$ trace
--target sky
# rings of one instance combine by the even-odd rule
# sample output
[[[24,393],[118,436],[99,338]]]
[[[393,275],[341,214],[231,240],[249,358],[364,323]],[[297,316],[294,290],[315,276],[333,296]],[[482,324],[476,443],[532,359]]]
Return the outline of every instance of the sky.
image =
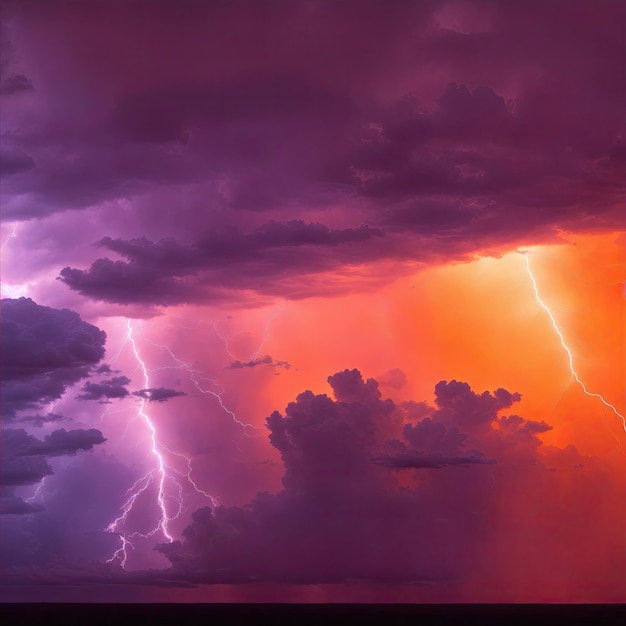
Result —
[[[614,1],[229,1],[52,1],[1,2],[0,138],[2,278],[0,600],[86,602],[626,602],[626,177],[625,4]]]

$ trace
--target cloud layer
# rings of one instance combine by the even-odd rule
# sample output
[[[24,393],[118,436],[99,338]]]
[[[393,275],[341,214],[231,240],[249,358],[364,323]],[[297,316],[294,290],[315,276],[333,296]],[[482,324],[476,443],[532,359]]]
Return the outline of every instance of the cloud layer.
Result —
[[[194,513],[192,523],[183,531],[183,540],[158,547],[171,561],[176,576],[199,582],[275,580],[304,583],[337,583],[357,579],[381,582],[440,581],[452,580],[476,566],[479,552],[488,548],[488,530],[484,514],[501,494],[494,490],[494,471],[508,472],[513,457],[523,454],[528,462],[544,468],[536,434],[550,427],[515,416],[498,417],[498,413],[520,398],[504,390],[477,395],[464,383],[442,381],[436,388],[436,408],[423,405],[421,418],[411,418],[415,403],[396,404],[382,398],[375,379],[364,381],[358,370],[345,370],[328,378],[336,399],[306,391],[286,407],[285,415],[275,411],[267,420],[272,445],[280,451],[285,468],[284,489],[275,495],[260,492],[247,507],[202,508]],[[396,472],[416,472],[401,487]],[[496,458],[488,458],[471,445]],[[410,420],[402,429],[402,423],[408,415]],[[399,438],[388,439],[395,432]]]
[[[615,87],[622,79],[623,37],[617,26],[626,17],[620,3],[602,2],[593,6],[577,0],[565,19],[554,3],[502,6],[489,2],[431,3],[335,7],[309,3],[295,7],[236,6],[164,8],[146,24],[143,3],[123,8],[111,4],[80,9],[70,20],[62,3],[52,3],[43,16],[26,7],[12,6],[13,26],[7,30],[7,75],[2,88],[6,108],[2,151],[5,220],[31,220],[71,209],[88,211],[99,235],[90,240],[125,259],[89,259],[77,252],[77,265],[54,266],[65,285],[87,297],[112,303],[167,306],[187,302],[221,302],[266,295],[296,297],[325,293],[328,281],[301,279],[387,259],[435,262],[468,258],[478,252],[495,253],[519,245],[554,241],[559,231],[584,232],[623,228],[623,94]],[[160,57],[160,20],[174,21],[189,37],[172,43],[162,72],[156,75],[146,59]],[[117,50],[100,61],[93,43],[115,29]],[[222,34],[237,23],[249,36],[227,43]],[[152,52],[146,57],[128,53],[136,48]],[[257,28],[256,11],[264,14],[263,28]],[[225,65],[204,62],[208,59],[227,58]],[[92,83],[95,63],[101,83]],[[43,67],[57,82],[44,79]],[[29,54],[13,54],[18,45]],[[332,37],[321,36],[331,24]]]
[[[2,411],[4,419],[13,419],[18,411],[37,408],[61,398],[67,387],[90,375],[91,369],[104,355],[105,333],[96,327],[83,321],[77,313],[66,309],[60,310],[38,305],[30,299],[22,298],[16,300],[2,299],[2,335],[3,355],[1,367],[2,379]]]

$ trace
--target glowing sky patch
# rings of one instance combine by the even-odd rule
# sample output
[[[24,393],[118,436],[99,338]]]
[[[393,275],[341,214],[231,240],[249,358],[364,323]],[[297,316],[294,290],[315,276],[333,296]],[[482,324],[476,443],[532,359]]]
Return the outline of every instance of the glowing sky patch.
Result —
[[[622,414],[620,414],[614,406],[605,400],[603,396],[597,393],[593,393],[589,391],[577,373],[574,368],[572,352],[565,342],[563,335],[551,311],[541,298],[539,292],[536,280],[530,268],[530,263],[527,252],[524,257],[526,268],[532,283],[535,296],[542,309],[547,313],[555,332],[558,336],[562,346],[567,355],[570,370],[573,378],[581,387],[585,394],[598,399],[607,407],[621,420],[626,431],[626,420]]]

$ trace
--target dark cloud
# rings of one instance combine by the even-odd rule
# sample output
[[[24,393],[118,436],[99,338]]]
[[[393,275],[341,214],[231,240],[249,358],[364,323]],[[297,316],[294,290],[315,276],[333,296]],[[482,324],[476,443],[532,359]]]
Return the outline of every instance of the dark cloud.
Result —
[[[67,309],[60,310],[38,305],[30,299],[22,298],[17,300],[3,299],[1,312],[2,318],[1,326],[3,353],[1,366],[2,378],[2,396],[3,418],[12,419],[18,411],[35,407],[60,398],[68,386],[89,375],[92,368],[104,355],[105,333],[96,327],[81,320],[78,314]]]
[[[548,559],[555,559],[582,580],[590,574],[586,566],[575,564],[576,555],[560,555],[546,547],[554,544],[553,531],[566,516],[576,511],[586,519],[594,514],[578,483],[565,487],[558,472],[581,472],[581,479],[596,481],[594,463],[572,447],[543,449],[537,435],[549,427],[544,423],[528,421],[516,415],[497,415],[520,398],[502,388],[492,393],[475,393],[466,383],[441,381],[435,389],[435,406],[413,402],[399,404],[383,399],[375,379],[364,380],[358,370],[346,370],[329,377],[335,399],[305,391],[283,413],[275,412],[267,419],[271,442],[280,453],[285,467],[284,488],[275,495],[262,492],[244,507],[204,507],[195,512],[180,541],[159,545],[157,550],[170,560],[171,568],[162,572],[141,571],[128,574],[108,566],[91,566],[86,563],[94,557],[102,559],[118,547],[115,533],[93,533],[87,529],[107,522],[123,494],[112,491],[114,485],[129,481],[108,480],[114,466],[104,472],[102,465],[112,461],[89,455],[77,457],[62,477],[51,476],[42,491],[45,510],[25,517],[21,528],[13,524],[6,533],[33,549],[17,553],[7,545],[2,549],[15,567],[12,579],[33,582],[31,563],[43,565],[71,560],[77,565],[45,571],[42,580],[67,584],[77,580],[114,584],[120,583],[177,586],[212,583],[231,584],[274,581],[295,584],[337,583],[359,580],[404,584],[409,581],[440,585],[461,580],[487,565],[499,576],[498,563],[490,561],[495,540],[492,507],[506,497],[520,502],[522,521],[501,520],[507,528],[522,524],[524,535],[508,534],[507,538],[525,542],[540,541]],[[94,512],[88,520],[71,513],[79,493],[83,510]],[[22,450],[33,444],[27,434],[14,432],[11,436]],[[420,477],[413,482],[396,483],[396,476],[414,472]],[[55,492],[55,498],[46,499],[45,494]],[[108,493],[104,507],[101,493]]]
[[[161,387],[159,388],[150,388],[132,392],[133,395],[146,399],[151,402],[163,402],[173,397],[183,396],[188,395],[184,392],[178,391],[171,389]]]
[[[120,540],[118,534],[103,531],[106,527],[119,513],[119,506],[123,502],[126,486],[133,483],[136,478],[130,470],[108,456],[100,454],[79,454],[67,458],[55,465],[55,474],[47,476],[28,503],[40,511],[35,515],[13,515],[7,524],[4,517],[1,537],[3,562],[2,573],[9,578],[18,573],[11,568],[22,566],[38,571],[40,576],[54,578],[54,567],[77,567],[108,559],[119,546]]]
[[[415,424],[406,424],[403,430],[404,436],[413,447],[418,450],[429,450],[446,454],[457,452],[463,446],[467,439],[467,435],[460,432],[458,428],[446,428],[443,423],[437,421],[433,421],[430,417],[426,417]]]
[[[527,236],[542,231],[547,235],[555,224],[575,231],[585,223],[589,205],[593,204],[599,223],[602,215],[617,228],[624,226],[623,216],[604,200],[608,184],[613,184],[615,192],[623,191],[623,182],[607,157],[621,131],[617,117],[612,115],[613,125],[599,133],[593,132],[593,122],[588,110],[563,131],[563,121],[573,114],[560,85],[545,85],[543,95],[533,92],[508,103],[488,85],[470,89],[464,84],[451,83],[437,101],[437,110],[425,111],[416,98],[406,98],[391,107],[374,123],[375,133],[370,132],[345,168],[351,170],[357,192],[371,200],[376,222],[389,228],[409,229],[423,235],[447,235],[445,243],[453,249],[471,239],[477,249],[493,238],[506,242],[512,236]],[[546,113],[546,102],[564,107],[561,113]],[[571,93],[572,101],[579,102],[580,98]],[[524,214],[524,222],[515,217]]]
[[[280,451],[285,468],[284,489],[275,495],[260,492],[247,507],[206,507],[195,512],[191,524],[183,532],[183,539],[157,548],[171,561],[174,571],[188,580],[204,581],[233,580],[266,580],[317,583],[343,582],[350,579],[370,579],[378,581],[444,580],[464,574],[491,531],[481,520],[489,501],[496,461],[476,450],[464,451],[467,442],[478,448],[484,445],[502,459],[507,453],[495,424],[497,412],[520,398],[501,389],[493,394],[476,394],[464,383],[442,381],[436,388],[437,406],[428,408],[430,416],[402,428],[403,416],[411,408],[382,399],[376,380],[364,380],[358,370],[345,370],[328,378],[336,400],[307,391],[287,406],[284,416],[276,411],[267,420],[272,445]],[[393,477],[399,469],[424,471],[423,478],[408,488],[400,488]],[[538,439],[519,439],[536,456]],[[453,424],[465,423],[475,435],[463,433]],[[472,422],[481,427],[488,420],[489,430],[471,428]],[[398,439],[386,439],[395,432]]]
[[[296,220],[286,223],[271,221],[247,234],[236,228],[219,235],[215,231],[189,246],[168,238],[155,243],[145,238],[130,240],[104,238],[97,244],[125,257],[128,261],[96,260],[88,270],[65,267],[59,278],[75,291],[92,298],[116,303],[175,304],[185,301],[225,300],[236,290],[291,297],[324,293],[324,280],[303,286],[298,277],[389,258],[427,261],[466,258],[469,253],[486,248],[515,245],[518,241],[548,242],[558,229],[621,228],[626,224],[623,213],[610,198],[616,198],[625,190],[614,155],[621,131],[618,119],[599,136],[575,133],[582,119],[551,136],[558,124],[543,119],[533,106],[534,98],[558,99],[558,86],[546,87],[548,95],[526,94],[508,102],[490,86],[468,87],[464,84],[450,83],[436,102],[435,110],[426,110],[415,97],[405,97],[381,110],[371,109],[369,121],[361,120],[358,132],[334,160],[302,183],[301,190],[308,198],[310,186],[333,189],[329,201],[355,207],[354,219],[374,225],[340,230]],[[429,237],[427,245],[415,246],[414,237]],[[536,136],[528,129],[544,129]],[[199,272],[210,280],[196,279]]]
[[[0,498],[0,514],[22,515],[27,514],[38,513],[44,510],[42,506],[34,503],[27,502],[16,496],[3,497]]]
[[[508,416],[503,416],[497,420],[499,425],[500,430],[507,434],[524,435],[531,437],[544,432],[550,431],[553,427],[543,421],[539,422],[535,421],[527,421],[517,415],[512,415]]]
[[[5,79],[4,79],[0,87],[0,94],[5,95],[10,95],[33,91],[34,87],[32,80],[23,74],[12,74]]]
[[[71,419],[61,414],[51,412],[45,415],[24,416],[20,416],[19,421],[20,423],[24,422],[31,423],[35,426],[40,427],[50,423],[64,421],[71,421]]]
[[[228,367],[231,369],[254,368],[260,365],[266,365],[270,367],[281,367],[286,369],[290,369],[290,364],[284,361],[274,361],[272,357],[266,354],[265,356],[254,359],[250,361],[244,362],[237,360],[231,363]]]
[[[3,452],[3,457],[0,463],[0,482],[2,486],[14,486],[31,485],[40,482],[43,478],[52,474],[52,469],[44,457],[19,457],[11,456],[9,453]],[[9,430],[5,430],[3,436],[4,437]]]
[[[5,420],[19,420],[20,424],[33,424],[37,426],[63,421],[63,416],[52,412],[42,415],[19,415],[26,409],[38,408],[50,401],[60,399],[69,386],[91,374],[94,366],[104,355],[105,333],[96,327],[81,320],[78,314],[67,309],[60,310],[38,305],[30,299],[22,298],[18,300],[2,299],[2,306],[2,413]],[[0,444],[2,451],[0,473],[0,482],[3,487],[17,487],[35,484],[54,473],[48,459],[76,455],[78,451],[88,451],[105,441],[101,432],[95,429],[55,430],[40,440],[21,428],[4,428]],[[22,500],[11,493],[4,512],[17,515],[41,511],[39,506]],[[127,380],[120,376],[118,383]]]
[[[362,252],[360,244],[382,236],[382,231],[364,226],[357,229],[331,229],[321,224],[308,224],[301,220],[293,220],[287,223],[269,222],[246,235],[234,229],[225,234],[212,233],[191,246],[183,245],[172,239],[162,240],[155,244],[145,238],[131,241],[106,238],[97,243],[125,257],[128,261],[115,261],[105,258],[95,261],[89,270],[80,270],[67,267],[60,272],[60,279],[72,289],[91,298],[121,303],[154,303],[165,305],[205,296],[206,292],[195,277],[200,271],[208,276],[210,289],[257,289],[264,284],[296,272],[303,274],[322,270],[334,264],[333,255],[347,260],[357,260]]]
[[[124,376],[118,376],[111,379],[95,382],[88,381],[83,386],[83,392],[76,397],[80,400],[90,400],[107,401],[112,398],[117,399],[127,397],[130,393],[126,387],[132,381]]]
[[[67,431],[64,429],[59,429],[46,436],[41,442],[28,435],[28,444],[21,443],[18,448],[17,456],[29,456],[42,455],[50,457],[76,454],[80,450],[92,450],[95,445],[102,443],[106,441],[100,431],[96,429],[78,429]],[[5,430],[5,434],[12,431],[10,430]],[[22,432],[18,430],[17,433]]]
[[[557,230],[585,231],[625,227],[619,199],[624,191],[619,160],[623,131],[624,96],[618,89],[625,42],[615,26],[624,17],[622,9],[604,2],[599,10],[577,5],[567,24],[549,8],[496,7],[490,3],[467,3],[481,29],[450,24],[439,14],[458,10],[433,2],[411,6],[362,9],[314,6],[264,9],[272,18],[260,29],[249,27],[255,10],[227,7],[195,22],[187,11],[158,13],[147,27],[142,7],[124,11],[124,34],[115,26],[119,8],[93,9],[83,14],[80,37],[61,7],[50,9],[46,20],[25,10],[19,17],[34,32],[69,32],[67,37],[55,36],[32,54],[61,79],[33,115],[38,124],[9,123],[3,137],[7,160],[4,214],[7,219],[30,219],[69,209],[93,209],[105,247],[126,257],[126,261],[98,260],[88,270],[69,260],[60,277],[75,291],[107,302],[163,305],[243,299],[249,295],[321,295],[333,288],[326,279],[304,281],[300,278],[328,270],[349,270],[380,258],[434,262],[469,257],[474,251],[553,241]],[[170,68],[157,74],[135,48],[160,50],[159,22],[167,14],[189,37],[171,51]],[[318,220],[322,212],[329,225],[280,231],[287,215]],[[114,31],[120,48],[104,60],[90,45]],[[107,99],[85,86],[93,74],[94,57]],[[346,238],[341,235],[364,233],[362,223],[385,233],[384,244],[374,236]],[[197,239],[197,233],[212,232],[218,224],[235,228],[234,232]],[[224,41],[235,23],[248,33],[244,40]],[[196,63],[198,50],[205,50],[204,58],[226,58],[222,65]],[[94,97],[94,107],[71,108],[67,102],[88,102]],[[569,54],[580,60],[574,73]],[[50,47],[65,54],[41,54]],[[177,239],[158,241],[173,232]],[[371,24],[386,24],[385,33]],[[257,49],[272,50],[257,58]],[[322,36],[329,27],[336,37]],[[255,238],[268,244],[255,247]]]
[[[0,479],[3,486],[14,486],[34,484],[53,473],[47,459],[51,457],[74,455],[81,450],[92,450],[94,446],[105,441],[101,432],[95,429],[84,430],[80,429],[67,431],[63,429],[56,430],[41,440],[29,434],[23,429],[6,428],[3,432],[1,443],[2,453]]]
[[[447,456],[441,453],[435,454],[426,454],[416,451],[413,451],[394,456],[384,456],[374,459],[377,463],[393,469],[441,468],[447,466],[451,466],[475,464],[487,464],[496,463],[496,459],[486,459],[480,454],[469,454],[465,456]]]
[[[491,424],[496,418],[497,412],[510,406],[521,399],[521,395],[517,393],[511,393],[503,389],[498,389],[492,394],[486,392],[479,394],[474,393],[466,382],[450,381],[440,381],[435,388],[437,410],[431,416],[445,423],[473,432],[489,429]]]

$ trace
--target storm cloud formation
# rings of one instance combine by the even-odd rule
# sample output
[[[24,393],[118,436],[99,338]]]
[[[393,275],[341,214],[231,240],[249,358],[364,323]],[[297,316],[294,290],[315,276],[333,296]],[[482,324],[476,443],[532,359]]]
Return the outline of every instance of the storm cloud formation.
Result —
[[[590,206],[598,227],[619,228],[626,224],[622,211],[605,197],[624,192],[619,162],[612,155],[619,143],[617,119],[613,134],[602,138],[582,134],[577,144],[571,145],[570,126],[563,131],[549,116],[541,122],[554,133],[535,135],[529,129],[535,126],[525,116],[541,115],[533,99],[547,96],[533,94],[509,104],[490,87],[470,88],[452,82],[437,100],[437,111],[425,113],[416,98],[405,99],[368,123],[368,131],[353,143],[360,146],[337,171],[345,197],[362,196],[366,219],[378,226],[334,231],[320,224],[269,222],[247,236],[234,231],[225,236],[212,233],[190,247],[167,239],[155,244],[146,240],[128,241],[105,239],[97,243],[129,259],[125,262],[99,258],[88,271],[64,267],[59,278],[71,288],[87,296],[118,303],[174,304],[185,298],[201,297],[197,281],[189,282],[184,278],[199,271],[210,273],[213,290],[202,297],[209,300],[223,297],[217,289],[246,289],[295,297],[284,280],[287,267],[290,275],[308,275],[350,264],[393,258],[427,261],[438,256],[461,258],[476,250],[531,237],[547,238],[556,226],[574,231],[588,222]],[[409,247],[374,240],[386,233],[402,239],[412,236],[432,238],[427,247]],[[592,171],[581,180],[581,163],[595,163]],[[343,243],[351,246],[328,249]]]
[[[250,6],[213,4],[159,9],[159,16],[146,24],[143,5],[94,4],[81,8],[52,4],[44,13],[13,5],[15,16],[35,32],[51,28],[67,33],[55,44],[78,76],[90,73],[96,45],[114,22],[127,24],[117,35],[116,51],[102,61],[100,87],[82,95],[99,103],[90,116],[58,106],[69,70],[50,54],[44,65],[63,79],[39,92],[15,60],[3,88],[7,102],[19,91],[37,109],[42,123],[24,132],[18,111],[9,110],[3,146],[7,220],[29,220],[69,209],[102,211],[103,227],[114,215],[126,222],[125,204],[132,199],[152,235],[127,238],[112,231],[97,243],[126,260],[98,259],[88,267],[65,265],[59,278],[82,295],[111,303],[168,306],[190,301],[211,302],[233,299],[238,292],[295,297],[324,293],[324,280],[295,285],[301,278],[385,258],[427,262],[467,258],[480,250],[554,241],[558,231],[623,229],[626,221],[617,199],[623,195],[623,93],[618,88],[624,72],[614,60],[625,56],[621,24],[626,18],[621,3],[575,1],[565,16],[556,2],[502,5],[490,2],[373,3],[365,9],[359,3]],[[170,60],[157,77],[132,51],[138,47],[156,55],[160,45],[159,19],[172,20]],[[264,23],[240,40],[225,42],[222,33],[238,24],[257,24]],[[259,48],[272,50],[259,67],[249,62]],[[229,58],[227,73],[218,63],[198,64],[197,58]],[[292,35],[306,23],[306,36],[296,43]],[[337,206],[344,217],[335,226]],[[332,23],[332,37],[323,35]]]
[[[274,291],[273,284],[290,277],[298,266],[305,273],[333,267],[340,257],[346,262],[358,262],[364,253],[358,243],[382,237],[382,231],[364,226],[354,229],[333,230],[323,225],[294,220],[286,223],[271,222],[246,235],[234,229],[223,235],[211,234],[191,246],[183,245],[172,239],[164,239],[156,243],[145,239],[128,241],[105,238],[96,244],[126,257],[129,261],[115,261],[105,258],[96,260],[88,271],[65,267],[60,274],[60,279],[73,289],[91,298],[119,303],[175,304],[197,298],[218,299],[222,291],[233,289],[256,289],[260,283],[267,282],[267,289]],[[203,287],[206,277],[189,281],[183,280],[205,271],[210,273],[210,288]]]
[[[133,476],[127,468],[105,455],[79,453],[66,458],[56,467],[54,474],[47,476],[45,482],[34,496],[25,501],[13,496],[2,496],[2,535],[3,574],[8,580],[19,573],[13,568],[23,567],[35,577],[43,575],[48,582],[56,576],[53,572],[81,564],[92,564],[97,561],[105,561],[118,546],[119,538],[116,534],[104,532],[112,511],[118,507],[124,490],[121,485],[133,480]]]
[[[237,360],[233,361],[229,366],[230,369],[235,369],[252,368],[264,365],[271,367],[279,367],[287,369],[290,369],[290,364],[284,361],[275,361],[269,354],[249,361],[244,362]]]
[[[547,474],[536,434],[547,427],[515,416],[499,417],[497,413],[520,398],[502,389],[477,395],[464,383],[442,381],[436,388],[436,407],[427,407],[427,416],[412,420],[402,428],[403,417],[412,412],[414,405],[383,400],[375,380],[364,381],[357,370],[345,370],[328,378],[336,399],[306,391],[286,407],[285,415],[275,411],[267,420],[272,445],[280,451],[285,468],[283,490],[274,495],[260,492],[248,506],[204,508],[194,512],[192,524],[183,531],[183,541],[159,546],[178,575],[197,582],[273,580],[306,583],[334,583],[357,579],[384,581],[444,581],[453,579],[476,567],[479,553],[489,545],[489,529],[484,514],[500,496],[494,486],[494,471],[510,474],[514,448]],[[396,480],[397,471],[416,472],[402,488]],[[497,427],[499,423],[517,425],[515,429]],[[387,439],[395,431],[399,438]]]
[[[63,416],[54,412],[46,415],[22,416],[24,410],[42,408],[52,401],[60,399],[71,385],[91,375],[94,367],[104,355],[105,333],[96,327],[83,321],[76,312],[65,309],[60,310],[38,305],[30,299],[21,298],[17,300],[3,299],[1,308],[2,358],[1,368],[2,382],[2,417],[7,422],[33,423],[38,426],[64,420]],[[88,451],[105,440],[101,432],[95,429],[55,430],[41,439],[30,434],[23,428],[4,428],[1,440],[2,454],[0,477],[2,492],[3,513],[20,514],[40,512],[40,505],[25,502],[13,494],[12,488],[39,483],[44,477],[52,475],[53,471],[48,461],[52,457],[74,455],[79,451]],[[92,389],[92,396],[99,397]]]
[[[15,300],[3,299],[1,308],[2,358],[1,368],[2,382],[2,415],[5,420],[12,420],[19,411],[36,408],[60,398],[69,386],[90,375],[91,369],[104,355],[105,333],[96,327],[83,321],[77,313],[66,309],[60,310],[38,305],[27,297]]]
[[[84,384],[83,389],[83,393],[76,397],[80,400],[95,400],[107,402],[110,398],[124,398],[130,393],[126,387],[132,381],[124,376],[120,376],[98,382],[93,382],[89,381]]]
[[[0,445],[2,456],[0,462],[0,514],[22,515],[42,512],[44,508],[39,504],[22,500],[13,493],[14,488],[39,483],[43,479],[54,474],[48,460],[53,457],[76,455],[80,451],[91,451],[95,445],[104,443],[105,439],[100,431],[95,429],[84,430],[80,429],[68,431],[61,429],[56,430],[41,440],[29,434],[23,429],[4,428]]]
[[[163,402],[173,397],[183,396],[187,393],[162,387],[159,388],[153,388],[145,389],[133,392],[133,395],[146,399],[151,402]]]

